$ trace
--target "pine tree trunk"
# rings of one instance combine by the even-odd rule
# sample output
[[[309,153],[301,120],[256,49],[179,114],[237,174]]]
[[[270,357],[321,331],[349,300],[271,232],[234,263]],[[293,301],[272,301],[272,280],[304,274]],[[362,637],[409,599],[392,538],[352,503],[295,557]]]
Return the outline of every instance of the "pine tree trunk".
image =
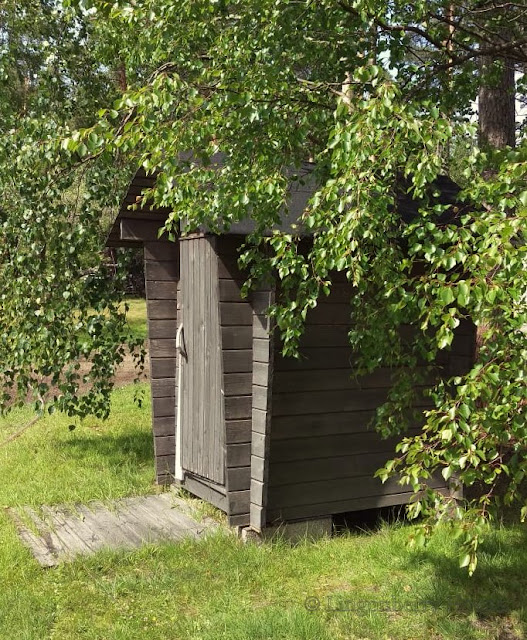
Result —
[[[480,80],[479,97],[479,144],[482,149],[502,149],[508,146],[515,147],[516,104],[514,63],[506,59],[497,62],[493,58],[485,56],[480,59]],[[478,326],[476,333],[474,359],[477,360],[481,348],[484,343],[484,335],[489,326],[483,323]],[[482,174],[486,177],[491,178],[494,172],[490,170]]]
[[[507,146],[515,147],[515,85],[514,64],[508,60],[502,60],[499,66],[492,58],[481,57],[480,70],[481,77],[479,93],[479,143],[482,148],[500,149]]]
[[[126,92],[128,88],[128,85],[126,69],[124,62],[120,62],[117,68],[115,73],[118,86],[122,93]]]

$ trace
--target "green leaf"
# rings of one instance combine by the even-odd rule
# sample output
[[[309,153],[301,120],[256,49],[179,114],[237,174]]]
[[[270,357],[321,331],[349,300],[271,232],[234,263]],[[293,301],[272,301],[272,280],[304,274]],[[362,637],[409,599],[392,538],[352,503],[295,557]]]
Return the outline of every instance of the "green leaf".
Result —
[[[472,556],[468,553],[463,555],[460,559],[459,563],[459,567],[462,568],[469,566],[470,565]]]
[[[470,416],[471,412],[469,408],[465,403],[461,403],[458,408],[458,411],[461,416],[466,420],[468,420]]]
[[[455,299],[455,297],[451,287],[444,287],[439,290],[439,297],[445,306],[451,304]]]
[[[449,466],[447,466],[442,469],[441,473],[445,481],[448,481],[449,479],[452,475],[452,468]]]

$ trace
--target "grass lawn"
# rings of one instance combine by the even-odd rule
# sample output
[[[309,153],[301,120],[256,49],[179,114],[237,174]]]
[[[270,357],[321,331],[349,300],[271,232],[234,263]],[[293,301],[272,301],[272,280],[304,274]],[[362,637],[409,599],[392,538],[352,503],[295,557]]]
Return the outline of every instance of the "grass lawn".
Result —
[[[436,538],[426,551],[416,552],[406,549],[408,527],[388,524],[376,533],[355,533],[292,547],[280,542],[260,546],[242,543],[233,536],[220,532],[200,541],[151,545],[136,551],[105,552],[51,569],[42,569],[19,542],[9,519],[0,511],[0,639],[12,640],[72,640],[77,638],[99,640],[210,640],[483,639],[512,640],[525,637],[527,626],[527,540],[524,528],[496,528],[490,532],[474,578],[457,568],[456,548],[446,532]],[[46,418],[0,451],[0,504],[7,505],[87,501],[154,491],[149,402],[141,410],[132,404],[133,388],[126,387],[114,393],[114,409],[108,423],[85,419],[73,432],[68,429],[69,420],[61,417]],[[0,435],[2,439],[28,416],[19,413],[0,424]]]
[[[129,307],[127,314],[127,321],[133,336],[145,340],[147,337],[147,322],[146,301],[144,298],[132,297],[125,298],[125,301]]]

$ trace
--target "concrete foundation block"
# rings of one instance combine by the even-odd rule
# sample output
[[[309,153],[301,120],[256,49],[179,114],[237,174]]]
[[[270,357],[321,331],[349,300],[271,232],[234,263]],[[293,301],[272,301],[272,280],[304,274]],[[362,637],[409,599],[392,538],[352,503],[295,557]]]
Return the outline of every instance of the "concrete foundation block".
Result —
[[[238,527],[238,533],[241,540],[246,543],[253,543],[260,544],[264,541],[262,535],[258,532],[248,527]]]
[[[249,527],[240,528],[240,538],[245,542],[254,542],[259,543],[266,540],[281,539],[292,543],[296,543],[306,539],[314,541],[331,535],[332,531],[332,519],[329,515],[328,517],[283,523],[279,525],[266,527],[261,533],[254,530]]]

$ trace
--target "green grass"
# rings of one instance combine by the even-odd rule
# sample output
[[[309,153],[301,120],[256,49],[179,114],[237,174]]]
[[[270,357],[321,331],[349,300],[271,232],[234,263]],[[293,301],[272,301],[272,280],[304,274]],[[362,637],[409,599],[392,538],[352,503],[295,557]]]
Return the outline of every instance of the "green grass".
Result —
[[[474,579],[457,567],[456,547],[445,531],[424,551],[410,551],[406,545],[409,527],[388,524],[375,533],[353,534],[292,546],[282,542],[246,545],[222,531],[197,542],[150,545],[135,551],[105,552],[51,569],[42,569],[20,543],[8,518],[0,511],[0,638],[19,640],[130,640],[141,638],[152,640],[418,640],[423,639],[512,640],[525,637],[527,626],[527,540],[524,528],[495,528],[489,533]],[[114,393],[114,409],[108,423],[86,420],[70,433],[67,418],[46,419],[0,451],[0,505],[33,504],[110,498],[153,491],[152,447],[149,431],[149,405],[140,410],[132,404],[133,388],[123,388]],[[306,598],[316,598],[317,610],[309,611],[305,607]],[[16,426],[0,425],[2,437]],[[17,422],[28,417],[18,414]]]
[[[126,386],[113,392],[111,416],[107,422],[90,417],[81,421],[69,418],[63,414],[46,415],[18,438],[0,449],[0,505],[5,506],[82,501],[93,499],[109,499],[152,491],[154,478],[150,404],[147,384]],[[0,442],[4,440],[31,419],[34,415],[29,407],[14,411],[4,419],[0,419]],[[135,391],[144,393],[143,407],[139,408],[133,401]],[[75,425],[75,429],[70,432],[69,425]]]
[[[124,300],[129,307],[127,314],[127,321],[133,336],[145,340],[147,337],[147,323],[146,300],[142,298],[129,297]]]

